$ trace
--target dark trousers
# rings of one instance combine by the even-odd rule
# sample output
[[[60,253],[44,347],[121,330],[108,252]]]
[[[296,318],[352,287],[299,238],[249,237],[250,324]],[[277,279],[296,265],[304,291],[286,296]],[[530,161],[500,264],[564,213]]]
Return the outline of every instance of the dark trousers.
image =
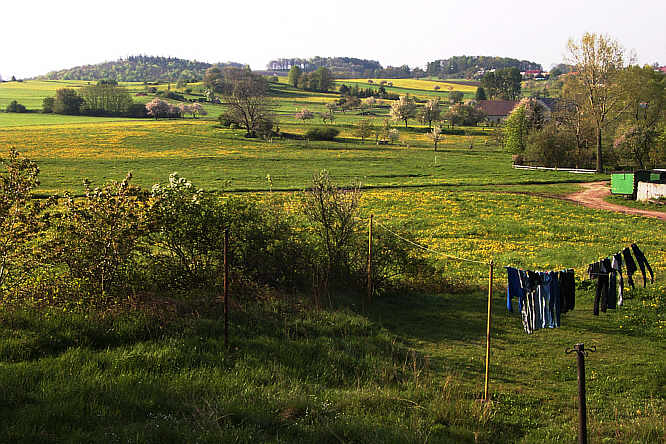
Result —
[[[594,310],[593,314],[597,316],[599,315],[599,306],[601,306],[601,311],[606,313],[608,303],[609,275],[599,275],[597,278],[596,293],[594,301]]]

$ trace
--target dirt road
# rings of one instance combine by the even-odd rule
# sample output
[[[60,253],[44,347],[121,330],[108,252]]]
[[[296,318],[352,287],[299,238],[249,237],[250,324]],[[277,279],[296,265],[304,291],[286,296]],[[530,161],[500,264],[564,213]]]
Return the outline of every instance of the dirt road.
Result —
[[[608,182],[593,182],[581,184],[582,190],[567,196],[565,199],[579,203],[587,207],[597,209],[601,209],[629,214],[655,218],[666,221],[666,213],[657,211],[652,211],[633,208],[607,202],[603,199],[610,195],[610,190],[608,187]]]

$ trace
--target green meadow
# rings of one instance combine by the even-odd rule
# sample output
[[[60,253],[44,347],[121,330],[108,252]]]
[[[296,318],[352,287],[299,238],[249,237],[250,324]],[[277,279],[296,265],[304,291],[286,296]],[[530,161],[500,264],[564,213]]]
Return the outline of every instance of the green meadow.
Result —
[[[511,169],[511,156],[495,144],[491,128],[463,128],[463,135],[447,135],[435,153],[424,125],[394,123],[401,142],[386,146],[354,136],[353,123],[366,116],[377,124],[388,115],[388,104],[381,102],[370,116],[339,112],[333,125],[342,132],[334,142],[307,141],[298,138],[319,121],[298,122],[293,115],[303,107],[319,113],[338,95],[306,92],[275,84],[275,109],[287,138],[264,141],[244,138],[244,131],[219,127],[215,119],[223,107],[208,104],[206,119],[142,120],[0,113],[0,151],[14,146],[41,166],[39,195],[80,193],[83,177],[99,183],[133,173],[135,183],[147,188],[175,171],[208,191],[245,192],[248,198],[268,201],[277,195],[297,205],[314,174],[325,168],[340,185],[361,182],[361,215],[375,215],[377,235],[388,236],[385,227],[430,249],[466,259],[495,262],[490,387],[492,403],[482,403],[486,323],[488,267],[414,249],[409,254],[427,256],[437,272],[424,278],[422,290],[397,291],[381,296],[364,313],[357,294],[338,294],[323,310],[313,310],[308,294],[232,295],[231,349],[225,349],[218,288],[189,294],[164,293],[147,297],[144,305],[133,310],[109,313],[7,308],[0,313],[0,442],[115,442],[480,443],[574,443],[577,435],[576,358],[564,351],[579,341],[598,349],[587,358],[588,425],[591,443],[666,442],[666,285],[666,243],[662,221],[590,209],[550,197],[575,191],[577,182],[607,179],[603,176]],[[562,316],[562,327],[525,334],[518,314],[506,312],[504,265],[543,270],[574,267],[577,281],[576,310]],[[594,282],[586,279],[586,265],[635,242],[642,247],[656,274],[656,282],[642,289],[642,278],[636,275],[637,288],[627,292],[625,305],[593,317]],[[36,110],[63,82],[0,83],[0,109],[14,99]],[[430,84],[418,93],[424,97],[435,93]],[[138,92],[144,85],[134,83],[129,89]]]

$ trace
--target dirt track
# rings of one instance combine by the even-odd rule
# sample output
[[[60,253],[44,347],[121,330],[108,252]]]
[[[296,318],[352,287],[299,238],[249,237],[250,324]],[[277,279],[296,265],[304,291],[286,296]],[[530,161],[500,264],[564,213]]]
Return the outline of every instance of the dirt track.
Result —
[[[610,190],[608,187],[608,182],[593,182],[581,184],[582,190],[566,196],[567,200],[573,201],[590,208],[599,209],[623,213],[648,217],[653,217],[661,220],[666,221],[666,213],[657,211],[652,211],[633,208],[607,202],[603,199],[610,195]]]

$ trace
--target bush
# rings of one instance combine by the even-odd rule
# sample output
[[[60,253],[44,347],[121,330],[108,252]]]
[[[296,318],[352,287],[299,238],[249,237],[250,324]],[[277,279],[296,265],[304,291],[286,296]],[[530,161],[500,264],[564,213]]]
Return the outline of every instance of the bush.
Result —
[[[130,174],[121,182],[111,182],[100,188],[91,189],[89,181],[84,182],[85,196],[80,199],[67,198],[61,213],[56,216],[52,236],[48,243],[47,262],[55,267],[64,265],[70,279],[78,280],[83,295],[91,297],[91,304],[105,304],[113,300],[112,296],[125,296],[132,290],[136,268],[135,265],[139,249],[139,241],[148,231],[147,215],[141,194],[139,189],[130,185],[131,175]]]
[[[128,108],[126,113],[127,117],[136,118],[147,118],[148,116],[146,108],[144,104],[140,103],[132,103]]]
[[[164,98],[179,101],[186,101],[185,97],[181,94],[179,94],[173,91],[168,91],[164,94]]]
[[[26,113],[27,111],[26,107],[15,100],[11,101],[13,102],[10,102],[6,109],[6,112],[11,113]]]
[[[306,132],[306,138],[310,140],[325,140],[330,141],[335,139],[339,134],[339,130],[335,128],[331,127],[317,127],[311,128]]]

